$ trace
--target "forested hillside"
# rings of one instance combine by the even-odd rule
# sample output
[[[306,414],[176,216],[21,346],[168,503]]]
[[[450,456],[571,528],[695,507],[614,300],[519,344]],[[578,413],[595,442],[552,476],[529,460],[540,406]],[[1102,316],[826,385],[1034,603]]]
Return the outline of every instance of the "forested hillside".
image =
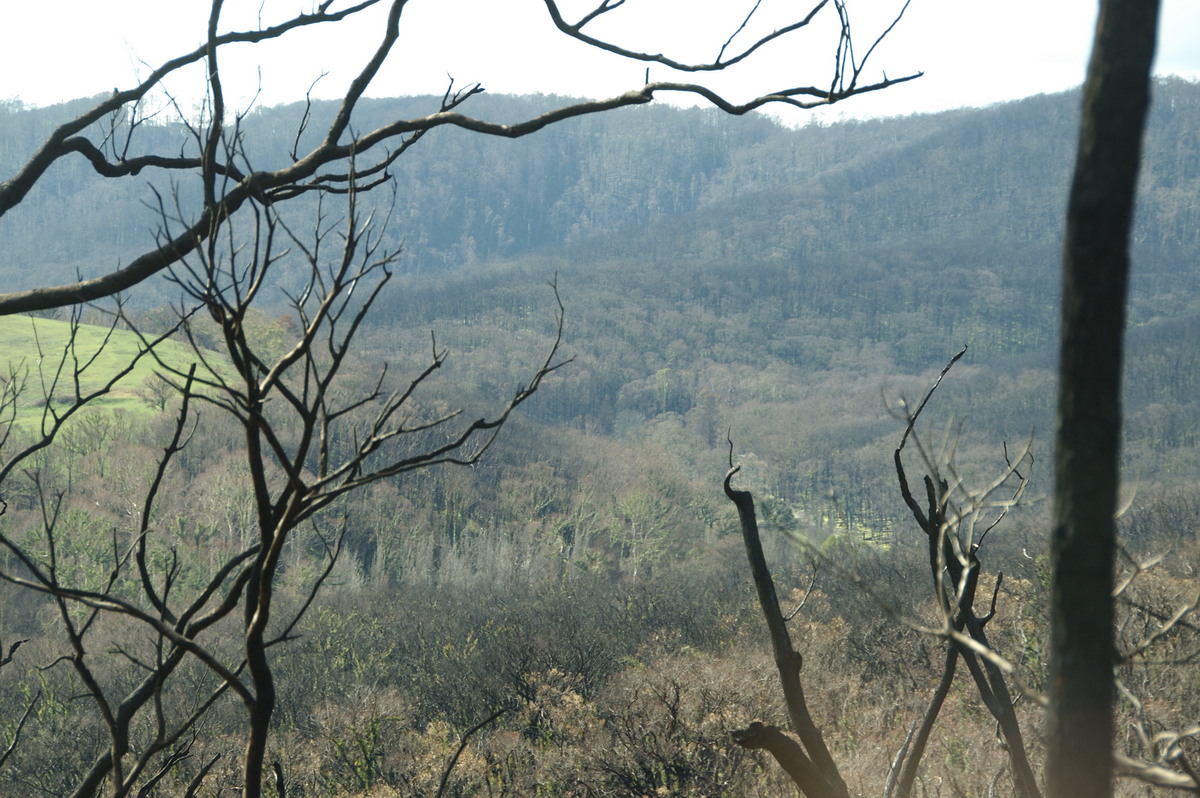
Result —
[[[980,254],[986,241],[1024,248],[1052,241],[1060,224],[1059,203],[1068,170],[1077,107],[1070,97],[1056,94],[985,109],[789,130],[760,117],[731,118],[706,110],[655,106],[569,121],[518,141],[482,137],[449,127],[431,132],[392,166],[400,184],[391,233],[405,242],[407,270],[436,272],[569,243],[620,253],[619,245],[602,237],[615,231],[638,258],[712,261],[736,258],[750,262],[885,248],[899,254],[935,241],[957,259],[956,246]],[[4,221],[6,271],[30,261],[71,274],[112,256],[161,223],[156,208],[143,208],[144,181],[118,181],[98,197],[88,186],[102,182],[80,158],[52,173],[53,180],[38,187],[17,219]],[[1194,231],[1195,140],[1196,86],[1175,80],[1162,83],[1151,129],[1140,237],[1154,253],[1187,246]],[[296,148],[295,127],[305,110],[299,105],[256,110],[242,124],[254,149],[247,154],[250,167],[278,166]],[[71,105],[23,110],[17,102],[0,109],[0,169],[13,170],[53,124],[87,101]],[[370,101],[360,108],[354,125],[366,129],[394,116],[429,111],[437,98]],[[501,120],[552,106],[555,97],[484,97],[473,101]],[[126,155],[184,144],[188,134],[176,124],[147,125]],[[311,110],[310,131],[333,107],[318,102]],[[53,241],[39,240],[38,232],[64,219]],[[710,220],[727,220],[718,239]]]
[[[963,438],[993,455],[1000,444],[1050,432],[1061,218],[1070,165],[1075,98],[1059,94],[981,110],[790,131],[774,128],[725,157],[700,193],[699,208],[614,232],[460,270],[438,280],[408,273],[383,312],[389,343],[400,328],[415,346],[431,328],[447,343],[481,358],[468,385],[507,384],[534,355],[527,331],[548,317],[548,297],[539,285],[558,273],[568,307],[572,367],[536,400],[535,418],[594,434],[638,441],[656,433],[676,447],[682,460],[719,472],[726,432],[763,460],[763,487],[797,507],[834,494],[845,504],[836,511],[882,518],[899,512],[886,451],[897,426],[885,404],[913,394],[962,345],[969,355],[941,396],[941,419],[963,424]],[[1197,388],[1194,329],[1200,321],[1196,223],[1200,187],[1200,163],[1180,152],[1200,125],[1200,90],[1190,83],[1162,83],[1151,127],[1136,250],[1129,365],[1129,473],[1147,485],[1186,479],[1196,461],[1194,428]],[[493,327],[508,331],[499,349],[489,344]],[[645,166],[652,187],[660,163]]]
[[[938,670],[941,650],[884,612],[929,613],[924,542],[899,494],[892,456],[905,425],[900,401],[917,401],[952,355],[967,347],[922,418],[918,433],[933,458],[949,451],[964,482],[989,481],[1029,441],[1034,455],[1028,494],[987,545],[1001,610],[990,632],[1035,690],[1042,686],[1047,572],[1044,552],[1061,228],[1079,100],[1073,93],[934,115],[787,129],[763,117],[730,118],[707,111],[649,107],[571,121],[515,142],[439,128],[392,165],[399,189],[364,195],[403,254],[347,359],[352,389],[368,395],[378,363],[402,381],[427,366],[433,339],[450,357],[422,389],[414,415],[483,414],[529,378],[555,341],[555,283],[565,309],[564,366],[551,374],[479,463],[391,477],[338,501],[346,519],[338,563],[280,667],[279,748],[295,795],[432,795],[463,733],[501,709],[454,770],[451,795],[774,795],[786,784],[769,759],[729,743],[731,729],[781,715],[732,509],[720,490],[732,448],[757,499],[782,597],[805,608],[792,625],[808,642],[814,705],[858,791],[874,794]],[[1173,551],[1164,573],[1139,582],[1138,602],[1162,616],[1188,587],[1200,509],[1193,495],[1200,475],[1200,85],[1173,80],[1158,83],[1139,206],[1127,368],[1126,537],[1137,556]],[[36,536],[52,494],[64,541],[55,566],[100,590],[138,511],[136,495],[168,443],[178,406],[146,382],[140,407],[90,414],[8,494],[6,520]],[[144,178],[99,183],[81,158],[59,167],[0,222],[0,273],[10,288],[100,273],[137,252],[163,221],[189,213],[192,186],[147,208]],[[163,481],[160,511],[179,590],[195,590],[213,557],[246,544],[252,490],[238,470],[244,438],[238,424],[206,409]],[[40,697],[18,758],[0,773],[0,791],[61,795],[104,749],[102,722],[84,714],[65,668],[2,670],[6,740],[34,694]],[[930,795],[982,794],[1005,759],[975,696],[952,696],[946,737],[924,774]],[[4,586],[3,635],[26,638],[30,665],[49,665],[62,653],[49,600]],[[265,351],[284,350],[297,326],[286,305],[305,265],[285,261],[246,325]],[[245,119],[250,167],[286,162],[303,106],[260,109]],[[294,608],[331,548],[330,530],[315,523],[282,554],[281,599]],[[7,174],[68,108],[26,109],[0,108],[0,173]],[[1160,659],[1131,669],[1187,718],[1200,703],[1195,680],[1162,662],[1186,656],[1191,626]],[[211,728],[163,783],[179,793],[202,762],[236,746],[236,707],[222,702],[205,720]],[[130,298],[131,313],[146,334],[162,330],[179,285],[163,279]],[[122,623],[105,622],[118,662],[97,668],[105,685],[131,683],[141,665]],[[363,101],[355,126],[436,108],[436,98]],[[483,96],[492,116],[526,116],[553,98]],[[187,135],[179,126],[148,124],[137,146],[158,149]],[[318,200],[300,199],[285,211],[289,223],[313,225]],[[199,347],[220,346],[217,329],[197,318],[192,334]],[[171,708],[195,706],[185,690],[161,698]],[[1019,709],[1034,738],[1039,716],[1029,701]]]

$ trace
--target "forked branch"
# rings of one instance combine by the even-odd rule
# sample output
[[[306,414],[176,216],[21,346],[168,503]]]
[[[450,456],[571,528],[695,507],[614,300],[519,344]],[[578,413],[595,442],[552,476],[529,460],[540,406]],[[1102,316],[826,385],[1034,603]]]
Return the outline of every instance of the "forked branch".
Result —
[[[324,1],[312,14],[300,14],[280,24],[252,31],[219,34],[221,0],[213,0],[205,44],[164,63],[134,88],[117,92],[53,132],[30,160],[11,178],[0,184],[0,216],[21,202],[54,162],[76,153],[84,157],[98,174],[114,179],[156,168],[170,173],[197,172],[206,188],[203,209],[178,235],[162,240],[118,270],[69,283],[0,294],[0,314],[27,312],[98,300],[129,289],[181,261],[209,239],[249,201],[280,202],[310,191],[338,192],[363,191],[388,182],[387,165],[428,132],[447,125],[487,135],[519,138],[568,119],[648,103],[661,93],[691,94],[728,113],[740,115],[772,104],[812,109],[916,79],[919,73],[867,82],[860,80],[866,61],[846,57],[851,39],[848,15],[839,7],[841,26],[833,79],[821,85],[785,85],[738,104],[700,83],[653,81],[630,91],[604,99],[576,101],[510,125],[462,114],[457,108],[484,89],[478,83],[458,92],[447,91],[436,113],[396,120],[361,134],[353,134],[349,120],[399,40],[405,0],[392,0],[380,41],[348,88],[319,142],[308,153],[293,152],[292,162],[275,170],[251,171],[235,165],[235,147],[226,128],[219,54],[227,45],[259,43],[284,36],[297,29],[341,21],[381,2],[366,0],[336,12]],[[125,158],[129,143],[111,159],[85,133],[91,125],[129,108],[131,136],[140,104],[162,81],[185,66],[206,61],[210,112],[206,127],[190,127],[196,151],[177,155],[148,154]],[[657,53],[627,48],[588,33],[585,28],[597,18],[623,7],[623,0],[606,0],[575,23],[567,22],[554,0],[544,0],[550,18],[561,32],[588,45],[632,60],[659,64],[684,73],[720,71],[743,62],[763,48],[807,27],[830,0],[818,0],[809,10],[728,56],[727,49],[759,9],[755,7],[709,63],[688,63]],[[887,35],[903,15],[907,3],[880,38]],[[329,169],[358,158],[356,168]],[[105,141],[112,138],[112,130],[103,133]]]

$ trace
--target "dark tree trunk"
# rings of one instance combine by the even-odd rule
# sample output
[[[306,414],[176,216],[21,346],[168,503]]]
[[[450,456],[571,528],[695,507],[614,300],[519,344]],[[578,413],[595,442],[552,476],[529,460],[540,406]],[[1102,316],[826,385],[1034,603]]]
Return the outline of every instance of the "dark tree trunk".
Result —
[[[1114,640],[1112,598],[1121,414],[1120,403],[1124,310],[1129,267],[1128,244],[1157,25],[1158,0],[1103,0],[1085,89],[1078,157],[1068,206],[1063,260],[1064,280],[1052,554],[1054,574],[1051,602],[1052,627],[1047,785],[1051,798],[1101,798],[1112,794]]]
[[[735,741],[747,748],[766,748],[789,774],[800,791],[808,798],[847,798],[849,791],[825,742],[822,733],[810,715],[800,676],[803,658],[794,648],[779,606],[774,584],[762,550],[752,495],[747,491],[734,490],[731,486],[731,479],[738,469],[734,467],[726,476],[724,486],[725,494],[737,507],[745,546],[762,613],[767,623],[789,717],[803,747],[796,745],[777,729],[759,724],[734,734]]]

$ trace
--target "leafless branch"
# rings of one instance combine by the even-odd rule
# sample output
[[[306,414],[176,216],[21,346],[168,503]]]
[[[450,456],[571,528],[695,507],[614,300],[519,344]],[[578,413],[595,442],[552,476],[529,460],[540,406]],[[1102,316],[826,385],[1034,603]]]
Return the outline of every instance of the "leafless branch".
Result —
[[[1014,463],[1005,446],[1006,466],[993,481],[977,489],[968,489],[955,472],[952,444],[943,460],[934,461],[915,438],[930,473],[925,476],[926,506],[922,507],[912,495],[902,457],[903,449],[915,429],[915,422],[950,369],[966,352],[965,347],[948,362],[914,411],[905,410],[906,427],[892,457],[902,497],[927,540],[929,562],[935,597],[941,614],[940,628],[926,630],[948,641],[947,664],[943,671],[943,682],[953,674],[953,660],[962,656],[980,697],[999,725],[1013,768],[1017,793],[1032,798],[1041,795],[1025,747],[1006,678],[1014,678],[1012,666],[992,648],[984,628],[995,615],[1001,576],[997,579],[988,613],[980,618],[973,607],[981,569],[980,547],[989,532],[997,526],[1011,508],[1019,502],[1029,480],[1018,470],[1033,459],[1028,445]],[[974,530],[984,511],[1000,511],[977,537]],[[912,791],[915,763],[910,760],[903,778],[904,790]],[[941,704],[936,695],[925,716],[931,722]],[[1015,481],[1015,485],[998,498],[993,498]]]
[[[463,733],[457,748],[444,769],[439,783],[439,787],[435,795],[439,798],[444,795],[448,784],[449,778],[461,755],[466,748],[471,737],[476,733],[492,723],[508,711],[507,707],[498,710]]]
[[[2,754],[0,752],[0,766],[4,765],[19,745],[21,736],[25,725],[42,694],[40,689],[29,702],[22,714],[13,733],[12,738]]]
[[[1196,597],[1178,607],[1175,612],[1150,633],[1127,651],[1121,653],[1118,658],[1118,662],[1128,662],[1140,656],[1150,649],[1155,643],[1176,631],[1181,625],[1185,617],[1195,611],[1200,602],[1200,592]]]
[[[1164,766],[1137,760],[1117,752],[1114,756],[1115,771],[1118,776],[1132,777],[1142,782],[1156,786],[1196,793],[1200,793],[1200,782],[1194,776],[1176,771]]]
[[[0,216],[19,203],[54,162],[76,152],[87,159],[98,174],[116,178],[153,168],[171,172],[199,172],[206,192],[202,212],[184,230],[133,259],[128,265],[104,275],[66,284],[0,294],[0,315],[93,301],[128,289],[174,265],[209,239],[249,201],[280,202],[311,190],[346,192],[384,184],[388,165],[419,138],[438,127],[453,126],[488,135],[518,138],[567,119],[650,102],[661,92],[697,95],[726,113],[740,115],[772,104],[812,109],[919,78],[919,73],[864,84],[859,80],[866,61],[858,63],[839,54],[831,87],[793,86],[769,91],[741,104],[732,102],[702,84],[679,82],[647,82],[643,87],[606,99],[575,102],[514,124],[501,124],[461,114],[456,107],[483,90],[477,83],[455,94],[448,90],[437,113],[395,121],[360,135],[349,134],[351,115],[398,41],[402,14],[408,0],[392,0],[381,40],[347,90],[319,143],[305,155],[294,150],[291,164],[272,171],[245,171],[233,164],[232,149],[225,140],[225,107],[218,58],[221,48],[236,43],[255,43],[278,38],[296,29],[340,21],[380,2],[369,0],[332,13],[324,3],[313,14],[301,14],[281,24],[254,31],[218,34],[221,1],[214,0],[205,44],[193,51],[163,63],[135,88],[118,92],[55,131],[25,166],[0,186]],[[89,126],[128,107],[134,108],[169,75],[200,60],[208,63],[209,110],[207,130],[194,130],[198,154],[170,157],[153,154],[112,161],[83,134]],[[764,36],[730,56],[725,53],[754,10],[726,42],[712,63],[688,64],[660,54],[637,51],[594,37],[583,30],[591,21],[624,5],[623,0],[605,0],[576,23],[566,22],[554,0],[544,0],[551,19],[562,33],[594,47],[631,60],[658,63],[681,72],[713,72],[738,64],[768,44],[808,26],[830,0],[819,0],[806,14]],[[359,158],[358,172],[326,173],[326,167]],[[902,17],[907,4],[868,51],[868,56]],[[850,43],[849,19],[842,13],[841,43]],[[374,148],[386,148],[382,156],[373,156]],[[217,177],[223,179],[222,191],[217,191]]]
[[[376,4],[381,0],[366,0],[337,12],[326,12],[324,5],[317,13],[299,15],[281,24],[256,31],[232,32],[212,38],[199,48],[165,62],[151,73],[134,88],[115,92],[88,111],[56,129],[22,168],[12,177],[0,184],[0,215],[4,214],[21,202],[54,162],[73,152],[91,153],[93,166],[107,176],[133,175],[150,165],[178,169],[191,169],[199,166],[199,160],[159,163],[153,156],[110,165],[98,150],[87,141],[76,137],[94,123],[126,106],[140,101],[169,75],[191,64],[204,60],[212,49],[234,43],[257,43],[278,38],[298,28],[340,21]]]

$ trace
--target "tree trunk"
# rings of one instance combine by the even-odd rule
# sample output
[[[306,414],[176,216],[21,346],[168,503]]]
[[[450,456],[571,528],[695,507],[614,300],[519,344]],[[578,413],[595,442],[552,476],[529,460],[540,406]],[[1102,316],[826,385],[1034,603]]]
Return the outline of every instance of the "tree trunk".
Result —
[[[730,480],[739,468],[734,468],[726,476],[724,486],[726,495],[737,507],[745,546],[758,596],[761,610],[766,620],[790,721],[804,748],[795,747],[801,756],[795,755],[782,733],[768,733],[773,727],[754,726],[735,735],[735,740],[744,747],[766,747],[787,771],[799,789],[809,798],[847,798],[849,791],[825,742],[822,734],[809,713],[800,676],[802,657],[794,648],[778,603],[775,587],[763,554],[752,495],[747,491],[734,490]]]
[[[1123,326],[1129,265],[1128,244],[1157,25],[1157,0],[1103,0],[1085,87],[1078,157],[1068,206],[1063,261],[1064,273],[1052,554],[1054,576],[1051,599],[1050,707],[1046,777],[1050,798],[1103,798],[1112,794],[1114,636],[1112,598],[1121,414],[1120,407]]]

